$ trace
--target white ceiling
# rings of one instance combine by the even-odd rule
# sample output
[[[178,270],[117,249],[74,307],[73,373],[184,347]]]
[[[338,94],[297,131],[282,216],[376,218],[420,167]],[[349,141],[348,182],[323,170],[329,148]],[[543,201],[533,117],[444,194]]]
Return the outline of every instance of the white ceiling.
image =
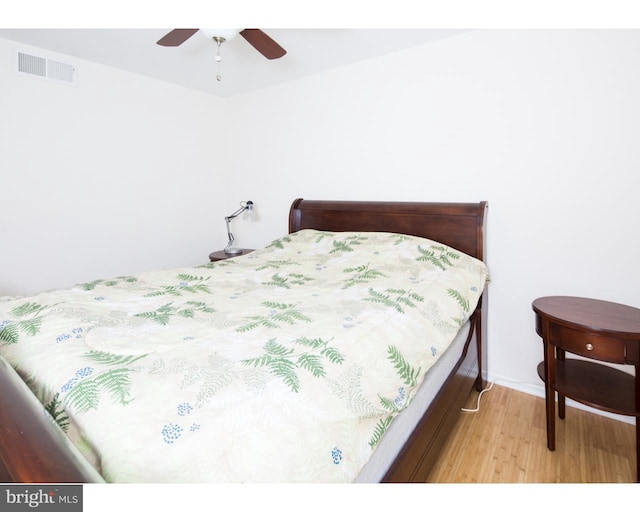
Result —
[[[48,28],[44,29],[0,29],[0,37],[69,56],[106,65],[224,97],[240,94],[317,73],[322,71],[461,34],[467,30],[432,29],[263,29],[266,33],[288,51],[281,59],[267,60],[239,35],[221,46],[222,61],[220,67],[222,81],[217,81],[218,67],[214,59],[218,50],[217,45],[200,31],[178,47],[161,47],[155,42],[172,29],[60,29]],[[78,78],[80,82],[82,70],[78,69]]]

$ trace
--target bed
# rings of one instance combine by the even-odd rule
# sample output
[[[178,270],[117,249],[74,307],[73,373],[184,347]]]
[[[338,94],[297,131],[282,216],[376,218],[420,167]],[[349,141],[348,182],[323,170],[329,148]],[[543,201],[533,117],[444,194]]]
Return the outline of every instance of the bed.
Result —
[[[0,304],[0,480],[7,482],[326,482],[425,482],[470,392],[483,389],[486,372],[487,271],[485,261],[486,203],[443,203],[295,200],[290,207],[288,233],[248,255],[196,267],[96,281],[31,297],[4,298]],[[424,294],[426,282],[444,279],[445,305]],[[329,321],[320,328],[311,317],[326,315]],[[392,273],[407,266],[406,283]],[[312,287],[321,280],[331,292]],[[331,275],[335,260],[342,274]],[[226,345],[215,344],[221,335]],[[211,334],[213,326],[223,334]]]

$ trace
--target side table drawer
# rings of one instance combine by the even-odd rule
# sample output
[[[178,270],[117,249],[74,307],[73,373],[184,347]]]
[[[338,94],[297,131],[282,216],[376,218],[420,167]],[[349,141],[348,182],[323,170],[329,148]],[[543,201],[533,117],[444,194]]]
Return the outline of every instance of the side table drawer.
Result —
[[[554,324],[550,325],[550,343],[569,352],[589,358],[614,363],[625,363],[627,359],[625,345],[624,341],[617,339],[591,333],[587,333]]]

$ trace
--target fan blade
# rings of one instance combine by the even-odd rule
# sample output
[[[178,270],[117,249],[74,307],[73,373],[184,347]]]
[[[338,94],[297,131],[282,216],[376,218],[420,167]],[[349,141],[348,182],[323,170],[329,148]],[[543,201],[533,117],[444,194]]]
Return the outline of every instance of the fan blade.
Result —
[[[198,31],[200,29],[175,29],[168,33],[159,40],[157,42],[158,45],[173,47],[181,45],[183,43]]]
[[[253,47],[268,59],[276,59],[284,56],[287,52],[277,43],[260,29],[243,29],[240,33]]]

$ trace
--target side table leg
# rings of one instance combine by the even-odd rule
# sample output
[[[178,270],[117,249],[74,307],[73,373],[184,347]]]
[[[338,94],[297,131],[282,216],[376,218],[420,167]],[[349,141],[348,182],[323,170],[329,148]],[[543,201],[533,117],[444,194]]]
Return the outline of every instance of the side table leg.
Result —
[[[564,395],[558,392],[558,416],[561,420],[565,418],[565,404],[566,400]],[[556,348],[556,356],[558,360],[563,361],[565,360],[565,350],[558,348]]]
[[[640,417],[636,416],[636,483],[640,483]]]
[[[555,382],[555,354],[554,347],[550,344],[544,341],[544,353],[545,375],[545,392],[546,414],[547,440],[548,450],[555,451],[555,392],[552,387],[552,382]]]
[[[636,427],[636,482],[640,484],[640,417],[636,415],[635,419]],[[635,400],[636,410],[640,412],[640,366],[638,363],[635,367]]]

